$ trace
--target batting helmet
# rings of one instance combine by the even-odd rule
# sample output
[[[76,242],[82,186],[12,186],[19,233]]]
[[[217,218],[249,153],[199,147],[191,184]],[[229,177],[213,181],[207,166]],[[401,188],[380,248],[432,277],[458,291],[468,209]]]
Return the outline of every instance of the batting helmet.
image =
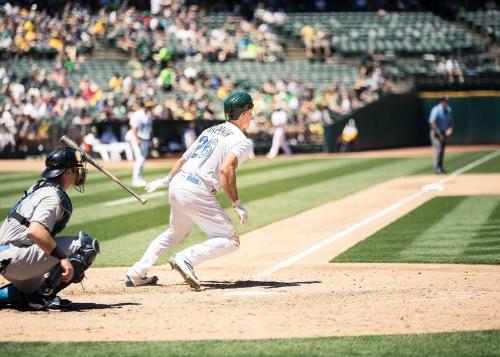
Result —
[[[248,110],[253,108],[254,106],[251,96],[246,92],[234,92],[227,97],[224,102],[224,112],[226,120],[237,120],[242,113]]]

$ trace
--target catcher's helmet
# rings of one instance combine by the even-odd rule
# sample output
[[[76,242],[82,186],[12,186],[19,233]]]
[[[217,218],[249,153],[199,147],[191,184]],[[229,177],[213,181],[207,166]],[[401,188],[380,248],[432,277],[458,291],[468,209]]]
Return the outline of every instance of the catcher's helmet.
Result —
[[[84,159],[80,152],[72,148],[67,148],[65,147],[56,149],[49,154],[46,159],[45,162],[46,169],[43,171],[41,176],[45,178],[54,178],[62,174],[66,169],[71,168],[84,168]]]
[[[246,92],[234,92],[227,97],[224,102],[224,112],[226,120],[237,120],[242,113],[248,110],[253,108],[254,106],[251,96]]]

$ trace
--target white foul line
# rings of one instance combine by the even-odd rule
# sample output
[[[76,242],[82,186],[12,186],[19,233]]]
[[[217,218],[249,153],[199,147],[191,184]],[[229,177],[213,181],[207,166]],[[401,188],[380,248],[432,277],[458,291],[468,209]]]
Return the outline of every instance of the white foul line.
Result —
[[[411,195],[404,198],[374,214],[355,224],[325,239],[301,252],[262,271],[256,274],[254,278],[264,278],[282,269],[292,265],[307,256],[332,243],[382,217],[398,209],[408,203],[428,192],[428,190],[423,187]],[[474,161],[455,171],[451,174],[443,179],[437,180],[429,185],[443,184],[481,164],[499,155],[500,155],[500,149],[495,151],[486,155],[481,158]]]
[[[104,206],[108,207],[120,205],[125,204],[138,200],[134,197],[128,197],[126,198],[120,199],[103,203]],[[154,192],[146,194],[142,196],[143,198],[148,199],[162,196],[166,196],[166,193],[163,191],[157,191],[159,192]]]

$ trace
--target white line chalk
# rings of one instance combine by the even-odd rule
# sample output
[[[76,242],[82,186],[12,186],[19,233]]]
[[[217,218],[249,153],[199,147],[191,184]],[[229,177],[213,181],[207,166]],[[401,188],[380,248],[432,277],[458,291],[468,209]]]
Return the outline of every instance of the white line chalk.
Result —
[[[355,224],[325,239],[301,252],[266,269],[256,274],[254,278],[264,278],[280,270],[288,267],[296,263],[305,257],[340,239],[353,232],[388,214],[397,210],[406,204],[429,192],[429,186],[436,188],[442,187],[444,189],[445,184],[454,178],[478,166],[499,155],[500,155],[500,148],[470,163],[455,171],[447,177],[437,180],[428,185],[424,186],[416,192],[404,198]]]

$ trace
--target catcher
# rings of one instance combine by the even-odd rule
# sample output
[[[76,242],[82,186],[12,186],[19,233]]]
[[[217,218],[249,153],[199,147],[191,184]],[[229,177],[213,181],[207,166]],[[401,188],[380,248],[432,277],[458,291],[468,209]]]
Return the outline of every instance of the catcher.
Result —
[[[64,228],[72,215],[72,203],[65,190],[74,185],[78,191],[83,192],[87,172],[85,159],[76,150],[69,148],[59,148],[49,154],[45,162],[46,168],[42,174],[42,178],[27,190],[21,199],[13,206],[0,229],[0,274],[11,283],[0,288],[0,308],[7,305],[38,310],[57,309],[65,309],[71,307],[71,301],[59,298],[56,294],[71,283],[78,283],[83,279],[85,270],[91,265],[99,251],[99,242],[81,231],[78,236],[56,237]]]

